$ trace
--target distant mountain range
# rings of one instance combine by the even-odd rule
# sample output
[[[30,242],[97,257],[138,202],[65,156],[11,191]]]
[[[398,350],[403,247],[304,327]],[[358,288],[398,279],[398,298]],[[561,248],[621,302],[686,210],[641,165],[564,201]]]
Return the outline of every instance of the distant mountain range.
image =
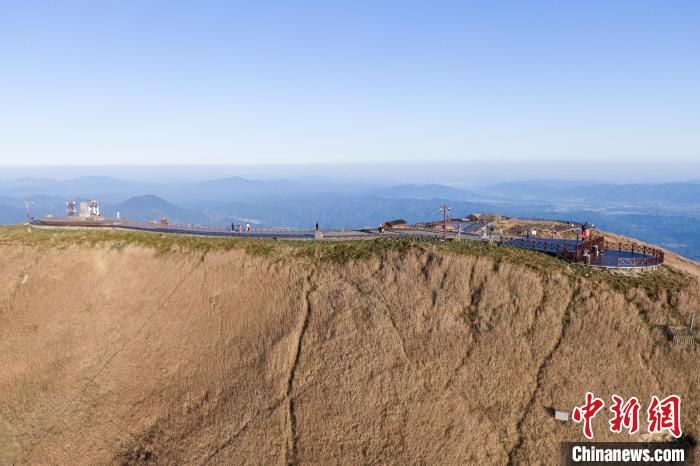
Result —
[[[518,197],[522,199],[541,199],[598,203],[609,205],[613,203],[682,204],[700,205],[700,182],[684,182],[653,184],[627,184],[623,185],[607,184],[586,184],[557,181],[524,181],[518,182],[498,184],[485,188],[483,192],[508,197]]]
[[[110,206],[103,210],[104,214],[108,216],[115,217],[118,211],[121,218],[145,221],[154,220],[158,221],[163,217],[168,218],[170,222],[181,224],[191,224],[204,223],[202,213],[195,210],[182,208],[155,195],[145,195],[132,197],[120,203]]]
[[[223,226],[233,223],[251,223],[264,226],[308,228],[318,221],[325,227],[344,228],[373,227],[388,219],[401,218],[414,222],[438,218],[440,204],[449,202],[454,216],[463,216],[476,211],[497,211],[510,216],[571,219],[592,222],[605,229],[660,245],[692,258],[700,259],[700,182],[619,185],[609,184],[588,184],[555,180],[503,183],[471,190],[436,184],[406,184],[387,186],[362,183],[336,184],[317,179],[262,181],[232,177],[201,182],[172,184],[128,181],[101,176],[59,180],[44,178],[24,178],[0,183],[0,223],[19,223],[25,218],[24,199],[32,201],[31,212],[34,217],[65,214],[65,201],[71,197],[80,200],[99,199],[104,216],[116,216],[117,210],[123,218],[146,221],[167,217],[171,223],[197,224]]]
[[[127,181],[103,176],[95,176],[93,177],[83,177],[66,180],[56,180],[45,178],[22,178],[8,182],[0,182],[0,194],[17,198],[25,198],[40,195],[52,197],[58,197],[64,200],[71,198],[80,198],[85,199],[98,198],[103,202],[117,202],[138,194],[156,193],[164,188],[161,184],[153,183],[147,183]]]
[[[435,184],[429,184],[427,185],[399,185],[371,191],[370,194],[377,197],[388,199],[443,199],[460,201],[478,199],[483,197],[472,192],[452,187]]]

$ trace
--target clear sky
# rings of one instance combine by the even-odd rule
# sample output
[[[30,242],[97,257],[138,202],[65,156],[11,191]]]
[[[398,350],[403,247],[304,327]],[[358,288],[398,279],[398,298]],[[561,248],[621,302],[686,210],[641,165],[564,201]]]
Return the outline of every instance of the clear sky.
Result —
[[[0,165],[53,164],[201,164],[461,161],[484,160],[697,161],[700,157],[700,1],[483,1],[479,2],[399,1],[128,1],[0,1]]]

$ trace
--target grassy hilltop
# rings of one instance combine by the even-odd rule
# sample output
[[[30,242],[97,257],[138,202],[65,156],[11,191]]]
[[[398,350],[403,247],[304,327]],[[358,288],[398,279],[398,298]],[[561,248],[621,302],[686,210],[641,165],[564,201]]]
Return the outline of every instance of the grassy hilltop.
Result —
[[[44,230],[0,227],[0,421],[0,464],[254,464],[411,463],[448,464],[558,463],[559,441],[581,439],[580,425],[555,423],[547,408],[572,409],[589,390],[609,401],[610,395],[637,396],[644,404],[651,395],[680,394],[683,400],[683,428],[693,438],[700,436],[700,373],[697,369],[697,347],[671,345],[664,327],[686,323],[700,296],[698,265],[672,257],[668,266],[644,275],[621,275],[589,270],[542,254],[468,241],[443,243],[429,240],[287,241],[174,236],[122,231]],[[596,440],[625,440],[607,431],[607,412],[595,419]]]

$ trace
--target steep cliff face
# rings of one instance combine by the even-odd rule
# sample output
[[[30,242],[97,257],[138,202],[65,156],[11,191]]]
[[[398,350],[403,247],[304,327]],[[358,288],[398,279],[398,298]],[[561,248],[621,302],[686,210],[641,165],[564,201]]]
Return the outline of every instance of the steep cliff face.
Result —
[[[664,270],[649,278],[587,277],[563,267],[532,267],[495,254],[462,254],[427,243],[401,249],[376,247],[374,253],[357,259],[325,260],[323,252],[304,253],[281,242],[255,253],[246,247],[160,250],[137,244],[102,240],[94,244],[40,244],[18,241],[0,248],[0,464],[125,464],[442,463],[558,462],[558,442],[581,439],[580,426],[554,422],[546,408],[572,409],[589,390],[606,399],[613,393],[641,398],[676,393],[683,398],[683,428],[693,436],[700,434],[700,379],[696,349],[668,343],[661,326],[680,323],[697,304],[698,284],[689,274]],[[621,439],[607,432],[607,415],[595,419],[596,439]]]

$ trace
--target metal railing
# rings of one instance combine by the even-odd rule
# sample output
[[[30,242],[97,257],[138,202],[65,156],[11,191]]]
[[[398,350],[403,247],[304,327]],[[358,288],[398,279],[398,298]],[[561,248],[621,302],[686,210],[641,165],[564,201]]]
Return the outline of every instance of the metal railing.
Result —
[[[558,223],[566,225],[577,226],[579,227],[586,222],[580,222],[572,220],[567,220],[547,218],[538,218],[518,217],[517,220],[521,220],[537,222]]]
[[[500,244],[554,254],[570,261],[594,266],[620,268],[643,267],[651,267],[663,264],[664,260],[664,252],[660,249],[647,246],[642,246],[632,242],[609,242],[602,235],[579,242],[574,242],[557,241],[541,238],[512,237],[503,239]]]
[[[510,245],[516,247],[544,252],[552,253],[569,258],[573,258],[576,254],[576,246],[575,244],[558,241],[554,241],[546,239],[536,238],[511,237],[502,240],[501,244]]]
[[[664,261],[656,257],[617,257],[617,267],[647,267],[660,265]]]
[[[663,264],[665,257],[664,251],[660,249],[648,246],[641,245],[628,241],[622,241],[618,242],[606,242],[605,247],[607,251],[617,251],[617,267],[644,267],[657,266]],[[631,257],[623,257],[622,251],[631,253]]]

